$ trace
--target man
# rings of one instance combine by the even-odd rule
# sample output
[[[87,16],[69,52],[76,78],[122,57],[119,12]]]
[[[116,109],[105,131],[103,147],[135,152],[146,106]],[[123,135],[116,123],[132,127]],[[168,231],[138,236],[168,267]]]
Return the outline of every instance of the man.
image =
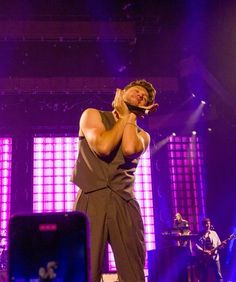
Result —
[[[222,282],[223,280],[221,271],[219,255],[218,248],[222,245],[219,237],[217,233],[213,230],[211,230],[211,222],[209,218],[205,218],[202,222],[203,227],[203,231],[200,235],[200,237],[196,245],[197,249],[199,252],[199,261],[200,281],[202,282],[211,281],[213,280],[209,280],[210,275],[214,274],[216,281],[218,281]]]
[[[91,262],[92,282],[99,282],[101,277],[101,270],[106,242],[110,242],[114,255],[119,278],[119,282],[144,282],[145,245],[144,240],[144,232],[140,209],[133,192],[134,180],[134,173],[138,163],[138,159],[148,146],[150,142],[150,137],[148,133],[137,126],[137,118],[144,115],[144,110],[151,111],[156,109],[158,105],[154,103],[155,95],[156,91],[150,83],[144,80],[138,80],[130,83],[123,90],[117,89],[115,97],[112,104],[114,109],[110,112],[105,112],[92,108],[87,109],[83,112],[80,121],[79,140],[79,153],[73,173],[72,180],[80,188],[74,208],[87,214],[90,222],[91,256]],[[143,111],[131,111],[128,105],[139,107]]]

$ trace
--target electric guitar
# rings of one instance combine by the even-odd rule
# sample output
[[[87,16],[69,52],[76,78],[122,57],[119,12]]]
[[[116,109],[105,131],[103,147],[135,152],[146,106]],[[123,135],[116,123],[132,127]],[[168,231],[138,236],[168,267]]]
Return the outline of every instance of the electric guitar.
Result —
[[[217,252],[216,251],[220,249],[221,248],[222,248],[231,240],[236,238],[236,235],[235,234],[231,234],[228,238],[221,242],[221,244],[215,247],[210,250],[204,250],[204,258],[207,259],[213,258],[216,254],[217,256]]]

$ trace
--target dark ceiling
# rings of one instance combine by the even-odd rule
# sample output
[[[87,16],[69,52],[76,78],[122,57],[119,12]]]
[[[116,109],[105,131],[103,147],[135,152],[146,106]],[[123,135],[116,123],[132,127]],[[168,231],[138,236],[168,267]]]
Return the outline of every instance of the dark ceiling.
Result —
[[[178,82],[178,89],[172,92],[161,86],[161,93],[158,99],[160,106],[160,111],[153,116],[153,125],[156,117],[168,115],[179,107],[194,93],[199,101],[204,98],[207,102],[202,120],[210,125],[215,121],[214,125],[224,129],[236,130],[235,122],[236,88],[236,26],[235,22],[236,6],[235,1],[227,1],[219,0],[211,1],[203,0],[195,1],[191,0],[179,1],[133,1],[97,1],[93,0],[81,1],[32,1],[28,0],[16,1],[1,1],[0,12],[0,19],[1,23],[16,24],[26,22],[30,24],[35,23],[50,27],[50,23],[67,23],[84,22],[92,24],[119,22],[131,24],[134,30],[130,32],[123,30],[117,37],[104,39],[98,36],[88,38],[82,37],[67,38],[62,36],[58,37],[45,38],[46,28],[39,38],[34,36],[39,31],[32,29],[29,37],[16,37],[4,34],[4,29],[0,33],[0,78],[4,79],[19,78],[37,79],[41,78],[68,77],[115,77],[126,79],[130,77],[145,78],[175,78]],[[78,97],[82,92],[70,93],[71,97],[67,99],[64,95],[50,96],[51,91],[47,90],[41,95],[30,97],[24,93],[24,84],[21,89],[12,88],[7,91],[0,85],[1,99],[1,127],[14,124],[14,117],[18,120],[20,114],[25,120],[24,112],[28,113],[28,125],[32,120],[34,125],[38,123],[47,124],[47,118],[51,110],[59,115],[66,113],[63,124],[71,124],[75,111],[81,112],[88,101]],[[108,101],[112,100],[112,94],[103,104],[102,99],[97,100],[98,90],[93,98],[90,92],[91,101],[97,101],[97,106],[106,107]],[[195,101],[189,106],[183,109],[193,111]],[[179,125],[183,123],[182,116],[178,115]],[[171,121],[166,127],[176,126]],[[43,112],[44,122],[39,122]],[[66,31],[60,30],[61,34],[66,35]],[[60,105],[54,107],[54,103]]]

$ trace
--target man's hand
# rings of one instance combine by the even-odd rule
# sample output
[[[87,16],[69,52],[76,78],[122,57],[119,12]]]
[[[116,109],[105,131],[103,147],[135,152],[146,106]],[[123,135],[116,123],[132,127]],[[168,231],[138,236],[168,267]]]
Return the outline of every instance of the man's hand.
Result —
[[[211,250],[204,250],[204,252],[203,250],[204,254],[211,256],[212,254]]]
[[[146,115],[147,115],[152,112],[156,111],[156,110],[159,105],[157,103],[147,106],[134,106],[130,104],[126,103],[130,112],[134,113],[136,116],[144,118],[145,116]]]
[[[145,114],[148,114],[156,111],[159,105],[160,104],[156,103],[148,106],[146,106],[139,107],[145,110]]]
[[[150,112],[152,112],[156,111],[159,106],[159,105],[160,104],[156,103],[145,107],[144,108]]]
[[[119,117],[123,118],[124,117],[129,115],[130,113],[127,106],[124,101],[123,96],[124,93],[123,90],[119,89],[116,89],[116,92],[115,97],[112,104],[117,113],[118,113]]]

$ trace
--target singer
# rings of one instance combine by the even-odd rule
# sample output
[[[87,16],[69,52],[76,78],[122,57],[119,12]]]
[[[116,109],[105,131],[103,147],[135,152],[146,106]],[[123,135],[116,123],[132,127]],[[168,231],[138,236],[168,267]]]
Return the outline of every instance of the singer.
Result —
[[[76,184],[80,189],[73,209],[86,213],[89,219],[90,225],[91,261],[92,282],[100,282],[102,271],[102,266],[106,242],[109,242],[113,250],[119,279],[120,282],[145,282],[144,272],[145,254],[144,229],[139,206],[133,191],[134,183],[134,175],[140,156],[146,149],[150,142],[150,138],[149,134],[137,125],[138,118],[145,116],[145,111],[152,112],[159,106],[154,101],[156,92],[151,83],[144,80],[136,80],[127,85],[123,90],[117,89],[112,105],[113,111],[102,111],[92,108],[87,109],[83,112],[80,120],[79,139],[79,154],[72,175],[72,182]],[[132,106],[135,106],[135,110],[132,110]]]

